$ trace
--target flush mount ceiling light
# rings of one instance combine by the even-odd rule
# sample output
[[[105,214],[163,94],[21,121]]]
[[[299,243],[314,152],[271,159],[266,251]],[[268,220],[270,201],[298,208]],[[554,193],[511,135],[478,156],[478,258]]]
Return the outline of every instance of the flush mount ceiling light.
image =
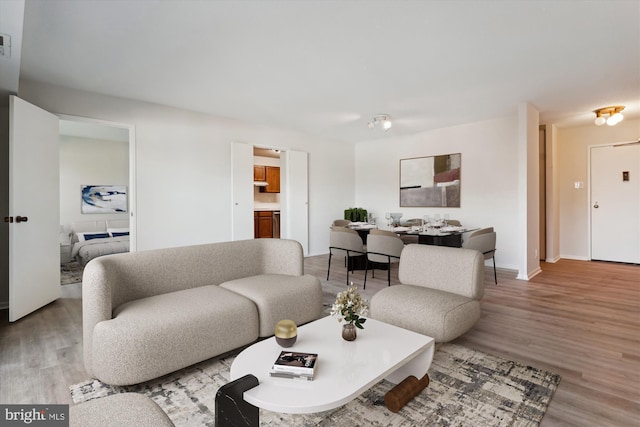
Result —
[[[596,113],[595,125],[600,126],[604,125],[605,123],[610,126],[613,126],[617,124],[622,121],[624,117],[621,112],[626,107],[622,106],[608,106],[610,107],[605,107],[594,110],[595,115]]]
[[[390,116],[386,114],[380,114],[382,115],[377,115],[373,117],[372,121],[369,122],[368,125],[369,128],[372,129],[376,127],[376,125],[380,125],[380,126],[385,132],[389,130],[392,126],[392,124]]]

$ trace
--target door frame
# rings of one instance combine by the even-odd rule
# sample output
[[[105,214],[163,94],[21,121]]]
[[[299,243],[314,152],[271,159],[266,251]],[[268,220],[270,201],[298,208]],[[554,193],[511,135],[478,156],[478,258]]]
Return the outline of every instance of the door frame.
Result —
[[[253,148],[275,149],[281,151],[280,160],[281,186],[280,206],[281,218],[280,226],[281,230],[280,237],[284,239],[291,239],[295,238],[295,232],[291,227],[293,208],[290,203],[291,199],[290,193],[292,185],[290,181],[291,165],[286,162],[290,159],[290,153],[295,152],[306,153],[307,184],[305,205],[306,225],[306,230],[303,232],[306,237],[301,243],[305,257],[308,253],[309,220],[308,199],[308,181],[309,155],[308,151],[302,150],[297,150],[286,147],[279,147],[260,144],[245,143],[251,147],[251,164],[253,165],[254,158],[253,153]],[[232,216],[232,225],[235,218],[233,211],[236,202],[234,194],[235,186],[232,181],[232,198],[231,202]],[[253,202],[253,185],[248,185],[246,191],[251,193],[251,199]],[[231,163],[232,175],[235,175],[233,169],[236,165],[232,157]],[[253,231],[253,216],[251,216],[251,222],[246,225]],[[253,172],[251,169],[251,181],[253,181]],[[238,142],[231,142],[232,145]],[[231,150],[233,154],[233,146]]]
[[[72,121],[92,124],[94,125],[119,128],[128,130],[129,148],[129,167],[128,200],[129,206],[128,210],[130,234],[130,252],[137,252],[137,223],[136,219],[137,209],[136,156],[135,125],[92,118],[63,114],[51,113],[58,116],[59,120]]]

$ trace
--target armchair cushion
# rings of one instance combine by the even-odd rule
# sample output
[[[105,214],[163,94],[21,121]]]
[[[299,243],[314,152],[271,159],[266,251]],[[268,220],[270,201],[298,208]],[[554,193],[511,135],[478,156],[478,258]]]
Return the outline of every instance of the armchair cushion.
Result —
[[[480,317],[480,302],[455,294],[413,285],[400,285],[385,288],[376,293],[371,301],[371,312],[375,314],[375,319],[425,335],[433,337],[438,342],[448,342],[461,335],[473,326]]]
[[[74,427],[111,427],[115,426],[122,427],[171,427],[175,425],[158,405],[146,395],[132,392],[112,395],[92,400],[70,407],[69,426]]]

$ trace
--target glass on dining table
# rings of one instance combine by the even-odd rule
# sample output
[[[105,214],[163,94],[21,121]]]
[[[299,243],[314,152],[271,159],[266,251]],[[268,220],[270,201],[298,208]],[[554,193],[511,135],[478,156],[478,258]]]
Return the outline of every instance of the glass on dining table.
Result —
[[[440,214],[438,213],[436,214],[434,214],[433,224],[433,228],[438,229],[440,229],[442,226],[442,219]]]
[[[430,229],[432,224],[432,219],[430,215],[427,214],[423,216],[423,230],[424,232],[428,231],[429,227]]]
[[[398,226],[400,225],[400,221],[403,215],[402,213],[391,213],[392,221],[394,226]]]
[[[376,217],[374,213],[370,212],[369,211],[367,220],[368,224],[373,225],[377,224],[376,223]]]

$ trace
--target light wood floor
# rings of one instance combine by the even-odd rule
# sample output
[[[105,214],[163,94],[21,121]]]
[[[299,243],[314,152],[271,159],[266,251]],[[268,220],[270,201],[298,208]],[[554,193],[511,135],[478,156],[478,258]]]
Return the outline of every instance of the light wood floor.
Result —
[[[621,264],[562,260],[554,264],[542,263],[542,273],[529,282],[516,280],[514,271],[498,270],[498,286],[493,284],[493,270],[487,266],[485,276],[486,290],[482,305],[482,317],[474,328],[455,342],[492,354],[505,357],[561,374],[562,380],[543,420],[542,426],[640,426],[640,267]],[[79,285],[63,286],[63,298],[12,324],[7,323],[7,313],[0,311],[0,403],[71,403],[67,386],[89,379],[82,366],[81,301]],[[337,287],[346,282],[345,267],[339,262],[332,262],[331,282],[326,282],[327,256],[315,256],[305,260],[306,272],[318,276],[325,287],[325,301],[332,302]],[[375,280],[369,276],[364,294],[368,299],[378,290],[387,285],[385,271],[377,271]],[[362,289],[363,272],[355,272],[352,278],[355,285]],[[397,266],[392,271],[392,285],[397,285]]]
[[[542,422],[541,426],[640,426],[640,266],[611,263],[561,260],[555,264],[541,263],[543,272],[528,282],[515,279],[517,273],[498,269],[498,285],[494,285],[493,268],[485,268],[485,295],[482,302],[482,315],[475,327],[453,342],[560,374],[562,379]],[[307,258],[306,271],[326,280],[327,256]],[[377,271],[375,281],[369,276],[365,293],[368,298],[381,288],[387,286],[385,271]],[[331,280],[347,284],[344,265],[332,260]],[[357,272],[349,278],[360,288],[363,284],[363,272]],[[397,284],[397,264],[392,271],[392,286]]]

